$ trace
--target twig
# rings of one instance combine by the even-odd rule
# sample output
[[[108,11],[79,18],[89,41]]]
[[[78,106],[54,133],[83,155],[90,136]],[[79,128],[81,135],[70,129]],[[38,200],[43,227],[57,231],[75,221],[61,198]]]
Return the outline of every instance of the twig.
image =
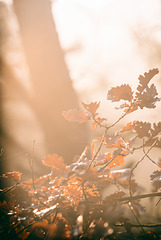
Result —
[[[146,235],[146,233],[139,220],[133,209],[131,205],[131,202],[130,202],[127,204],[131,212],[139,225],[137,226],[141,226],[140,227],[144,235]]]
[[[144,155],[135,165],[131,170],[130,172],[129,181],[129,192],[131,197],[132,195],[132,186],[131,181],[132,175],[134,171],[137,167],[144,159],[146,156],[155,145],[157,141],[158,140],[156,140]]]
[[[5,194],[13,189],[17,187],[18,184],[19,186],[20,182],[17,182],[16,184],[10,187],[5,191],[3,191],[0,193],[0,197],[1,196]]]
[[[142,227],[147,228],[160,227],[161,225],[161,223],[157,224],[140,224],[142,225],[130,224],[129,222],[129,226],[132,227],[137,228],[141,226]],[[115,224],[115,227],[124,227],[127,225],[125,224]]]
[[[92,164],[95,160],[97,156],[100,151],[105,140],[104,137],[105,139],[106,134],[108,129],[106,128],[104,133],[102,137],[102,139],[98,148],[94,156],[89,165],[87,169],[88,172]]]
[[[134,200],[137,200],[147,198],[161,196],[161,192],[153,192],[155,193],[151,193],[139,195],[126,197],[120,198],[118,198],[114,201],[117,202],[130,202]]]
[[[152,197],[156,197],[161,196],[161,192],[153,192],[155,193],[151,193],[139,195],[131,196],[119,198],[114,199],[113,202],[117,203],[118,202],[122,202],[122,204],[123,204],[134,201],[134,200],[138,200]],[[99,205],[95,202],[89,201],[84,200],[79,203],[85,204],[87,203],[90,204],[88,203]],[[107,205],[102,203],[101,203],[101,205]]]
[[[110,159],[104,166],[100,168],[96,171],[97,173],[100,172],[106,168],[117,156],[121,155],[122,154],[118,153]]]
[[[134,104],[135,100],[133,103],[131,101],[131,104],[127,110],[120,118],[111,125],[108,127],[107,126],[107,130],[108,130],[114,126],[124,118],[128,113],[132,107],[133,105],[132,104]]]
[[[143,151],[147,158],[154,164],[158,166],[156,162],[152,159],[151,159],[147,153],[146,154],[145,149],[144,138],[143,140]]]

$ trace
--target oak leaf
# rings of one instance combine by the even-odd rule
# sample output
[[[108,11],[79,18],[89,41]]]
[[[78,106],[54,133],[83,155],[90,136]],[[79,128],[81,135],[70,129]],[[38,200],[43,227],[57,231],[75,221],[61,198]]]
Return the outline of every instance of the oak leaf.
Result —
[[[139,138],[148,137],[150,137],[151,124],[146,122],[138,121],[136,121],[135,124],[134,130],[138,135]]]
[[[59,156],[58,155],[54,153],[54,154],[51,155],[50,153],[48,156],[44,157],[42,161],[44,165],[54,168],[56,168],[60,170],[67,171],[68,171],[67,167],[64,163],[64,161],[63,157]]]
[[[153,174],[150,175],[150,179],[152,183],[153,182],[159,181],[160,183],[161,179],[161,169],[160,171],[156,170],[158,171],[154,171]]]
[[[107,135],[105,138],[105,144],[107,148],[127,148],[128,146],[128,142],[126,141],[121,137],[115,134],[111,135]]]
[[[2,175],[17,182],[21,180],[21,177],[22,173],[14,171],[15,172],[7,172]]]
[[[126,100],[131,101],[133,96],[132,95],[133,93],[131,87],[127,84],[125,84],[120,86],[114,87],[112,87],[108,92],[107,96],[107,100],[111,100],[113,102],[120,101],[122,98],[122,100]]]
[[[150,179],[153,185],[154,189],[154,191],[156,191],[161,188],[161,169],[160,171],[156,170],[158,171],[154,171],[152,175],[150,175]]]
[[[151,125],[150,123],[139,121],[132,121],[134,122],[130,122],[125,125],[120,131],[121,133],[127,131],[129,131],[137,133],[137,136],[140,138],[146,137],[150,137]]]
[[[114,167],[121,165],[123,166],[124,164],[124,156],[119,155],[117,156],[112,160],[114,161],[110,161],[112,162],[108,165],[109,170],[110,169]]]
[[[134,122],[130,122],[125,125],[119,132],[121,133],[127,131],[134,131],[135,123],[138,121],[132,121]]]
[[[155,104],[158,100],[159,101],[161,100],[157,97],[156,97],[158,94],[155,86],[154,85],[153,83],[149,88],[148,85],[145,89],[145,91],[139,95],[139,99],[138,97],[139,103],[138,105],[142,110],[144,107],[149,108],[154,108],[156,107]]]
[[[104,203],[107,204],[112,204],[116,201],[118,200],[116,199],[122,198],[125,194],[125,192],[124,192],[120,190],[120,191],[115,192],[112,194],[108,196],[104,199]]]
[[[65,119],[69,121],[81,123],[83,123],[88,120],[90,119],[89,115],[82,110],[79,110],[79,111],[76,109],[71,109],[67,111],[63,111],[62,114]]]
[[[154,123],[153,125],[153,129],[151,129],[151,133],[152,137],[156,136],[161,133],[161,122],[157,123],[159,124]]]
[[[144,90],[148,84],[151,79],[157,74],[159,73],[158,68],[154,69],[153,69],[148,72],[149,73],[145,72],[143,77],[141,74],[138,79],[139,79],[139,83],[140,83],[138,87],[137,88],[136,96],[138,97]]]
[[[89,112],[93,115],[95,116],[99,114],[97,113],[96,112],[100,105],[100,102],[92,102],[89,104],[85,104],[83,101],[82,103],[83,107]]]

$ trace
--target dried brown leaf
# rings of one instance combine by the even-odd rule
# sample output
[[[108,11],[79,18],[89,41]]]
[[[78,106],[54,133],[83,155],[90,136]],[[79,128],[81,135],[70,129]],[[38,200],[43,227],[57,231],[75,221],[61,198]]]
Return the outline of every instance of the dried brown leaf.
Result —
[[[122,100],[126,100],[131,101],[133,96],[132,95],[133,93],[131,87],[127,84],[125,84],[120,86],[114,87],[112,87],[108,92],[107,96],[107,100],[111,100],[113,102],[120,101],[122,98]]]

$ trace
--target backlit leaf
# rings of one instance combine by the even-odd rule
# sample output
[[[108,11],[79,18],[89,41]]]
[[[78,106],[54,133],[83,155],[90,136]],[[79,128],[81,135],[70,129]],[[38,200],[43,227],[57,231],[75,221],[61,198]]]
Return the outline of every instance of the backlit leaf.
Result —
[[[121,133],[127,131],[134,131],[135,123],[138,121],[132,121],[134,122],[130,122],[125,125],[119,132]]]
[[[153,174],[150,175],[150,178],[151,182],[157,181],[161,181],[161,169],[160,171],[156,170],[158,171],[154,171]]]
[[[150,137],[151,124],[146,122],[138,121],[137,122],[136,120],[134,129],[136,133],[137,133],[139,138],[148,137]]]
[[[122,198],[125,194],[125,192],[124,192],[120,190],[120,191],[115,192],[112,194],[108,196],[104,199],[104,203],[107,204],[113,204],[117,199]]]
[[[117,87],[112,87],[108,92],[107,96],[107,100],[111,100],[113,102],[120,101],[122,98],[122,100],[126,100],[131,101],[133,92],[132,91],[131,87],[129,85],[125,84]]]
[[[76,109],[71,109],[67,111],[63,111],[62,114],[65,119],[69,121],[81,123],[83,123],[91,118],[88,116],[88,114],[81,110],[79,111]]]
[[[22,173],[14,171],[15,172],[7,172],[2,175],[4,176],[15,181],[20,181],[21,179],[21,177]]]
[[[156,102],[160,100],[158,97],[156,97],[158,94],[155,86],[154,85],[153,83],[149,88],[148,85],[145,89],[145,91],[139,95],[139,101],[140,103],[138,105],[142,110],[144,107],[149,108],[153,108],[157,107],[155,105]]]
[[[100,102],[92,102],[89,104],[85,104],[83,101],[82,103],[83,107],[89,112],[93,115],[95,116],[99,114],[97,113],[96,112],[100,105]]]
[[[154,123],[153,125],[153,129],[151,129],[151,133],[153,137],[156,136],[161,133],[161,122],[157,123],[159,124]]]
[[[117,156],[113,159],[113,160],[108,166],[109,170],[110,169],[117,166],[122,165],[123,167],[124,163],[124,156],[119,155]]]
[[[132,121],[134,122],[130,122],[125,125],[120,131],[121,133],[127,131],[129,131],[137,133],[137,136],[140,138],[146,137],[150,137],[151,125],[150,123],[139,121]]]
[[[51,155],[50,153],[48,156],[44,157],[42,161],[44,165],[55,168],[65,171],[67,171],[67,167],[64,163],[64,159],[56,154],[55,153]]]
[[[105,138],[105,144],[107,148],[127,148],[128,146],[128,142],[126,141],[121,137],[115,134],[111,135],[107,135]]]
[[[159,73],[158,69],[156,68],[157,69],[153,69],[148,72],[149,73],[145,72],[143,77],[141,74],[138,79],[139,79],[139,83],[140,83],[137,89],[138,92],[136,94],[137,97],[141,94],[148,84],[151,79],[157,74]]]

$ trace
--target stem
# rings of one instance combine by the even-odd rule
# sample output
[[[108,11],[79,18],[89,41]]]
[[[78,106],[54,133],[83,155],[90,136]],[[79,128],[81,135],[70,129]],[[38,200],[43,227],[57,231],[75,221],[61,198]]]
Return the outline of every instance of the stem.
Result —
[[[96,171],[97,173],[100,172],[106,168],[118,155],[119,155],[123,156],[119,153],[117,154],[111,158],[108,162],[109,163],[107,163],[102,167],[100,168]]]
[[[132,175],[134,171],[137,167],[144,159],[150,151],[155,145],[157,141],[158,140],[156,140],[144,155],[135,165],[132,169],[130,173],[129,180],[129,191],[131,198],[132,196],[132,184],[131,183]]]
[[[132,107],[132,104],[135,102],[132,103],[131,101],[131,104],[128,109],[118,120],[108,127],[106,128],[108,129],[112,128],[114,126],[121,120],[126,116]]]
[[[138,200],[146,198],[153,197],[161,196],[161,192],[155,192],[153,193],[144,194],[133,196],[125,197],[116,199],[115,202],[130,202],[134,200]]]
[[[102,137],[102,139],[98,148],[94,156],[89,165],[87,169],[88,172],[92,164],[95,160],[97,156],[100,151],[105,140],[106,139],[104,139],[108,130],[107,128],[106,128],[104,133]]]
[[[157,224],[144,224],[138,225],[134,224],[130,224],[130,227],[132,227],[136,228],[141,226],[142,227],[151,228],[156,227],[160,227],[161,225],[161,223]],[[116,227],[125,227],[125,224],[115,224]]]
[[[133,215],[139,225],[137,226],[140,226],[141,229],[144,235],[145,234],[146,236],[146,233],[140,222],[133,209],[130,202],[127,204]]]
[[[10,187],[5,191],[3,191],[0,193],[0,197],[1,196],[5,194],[15,188],[21,183],[19,182],[16,183],[16,184]]]

